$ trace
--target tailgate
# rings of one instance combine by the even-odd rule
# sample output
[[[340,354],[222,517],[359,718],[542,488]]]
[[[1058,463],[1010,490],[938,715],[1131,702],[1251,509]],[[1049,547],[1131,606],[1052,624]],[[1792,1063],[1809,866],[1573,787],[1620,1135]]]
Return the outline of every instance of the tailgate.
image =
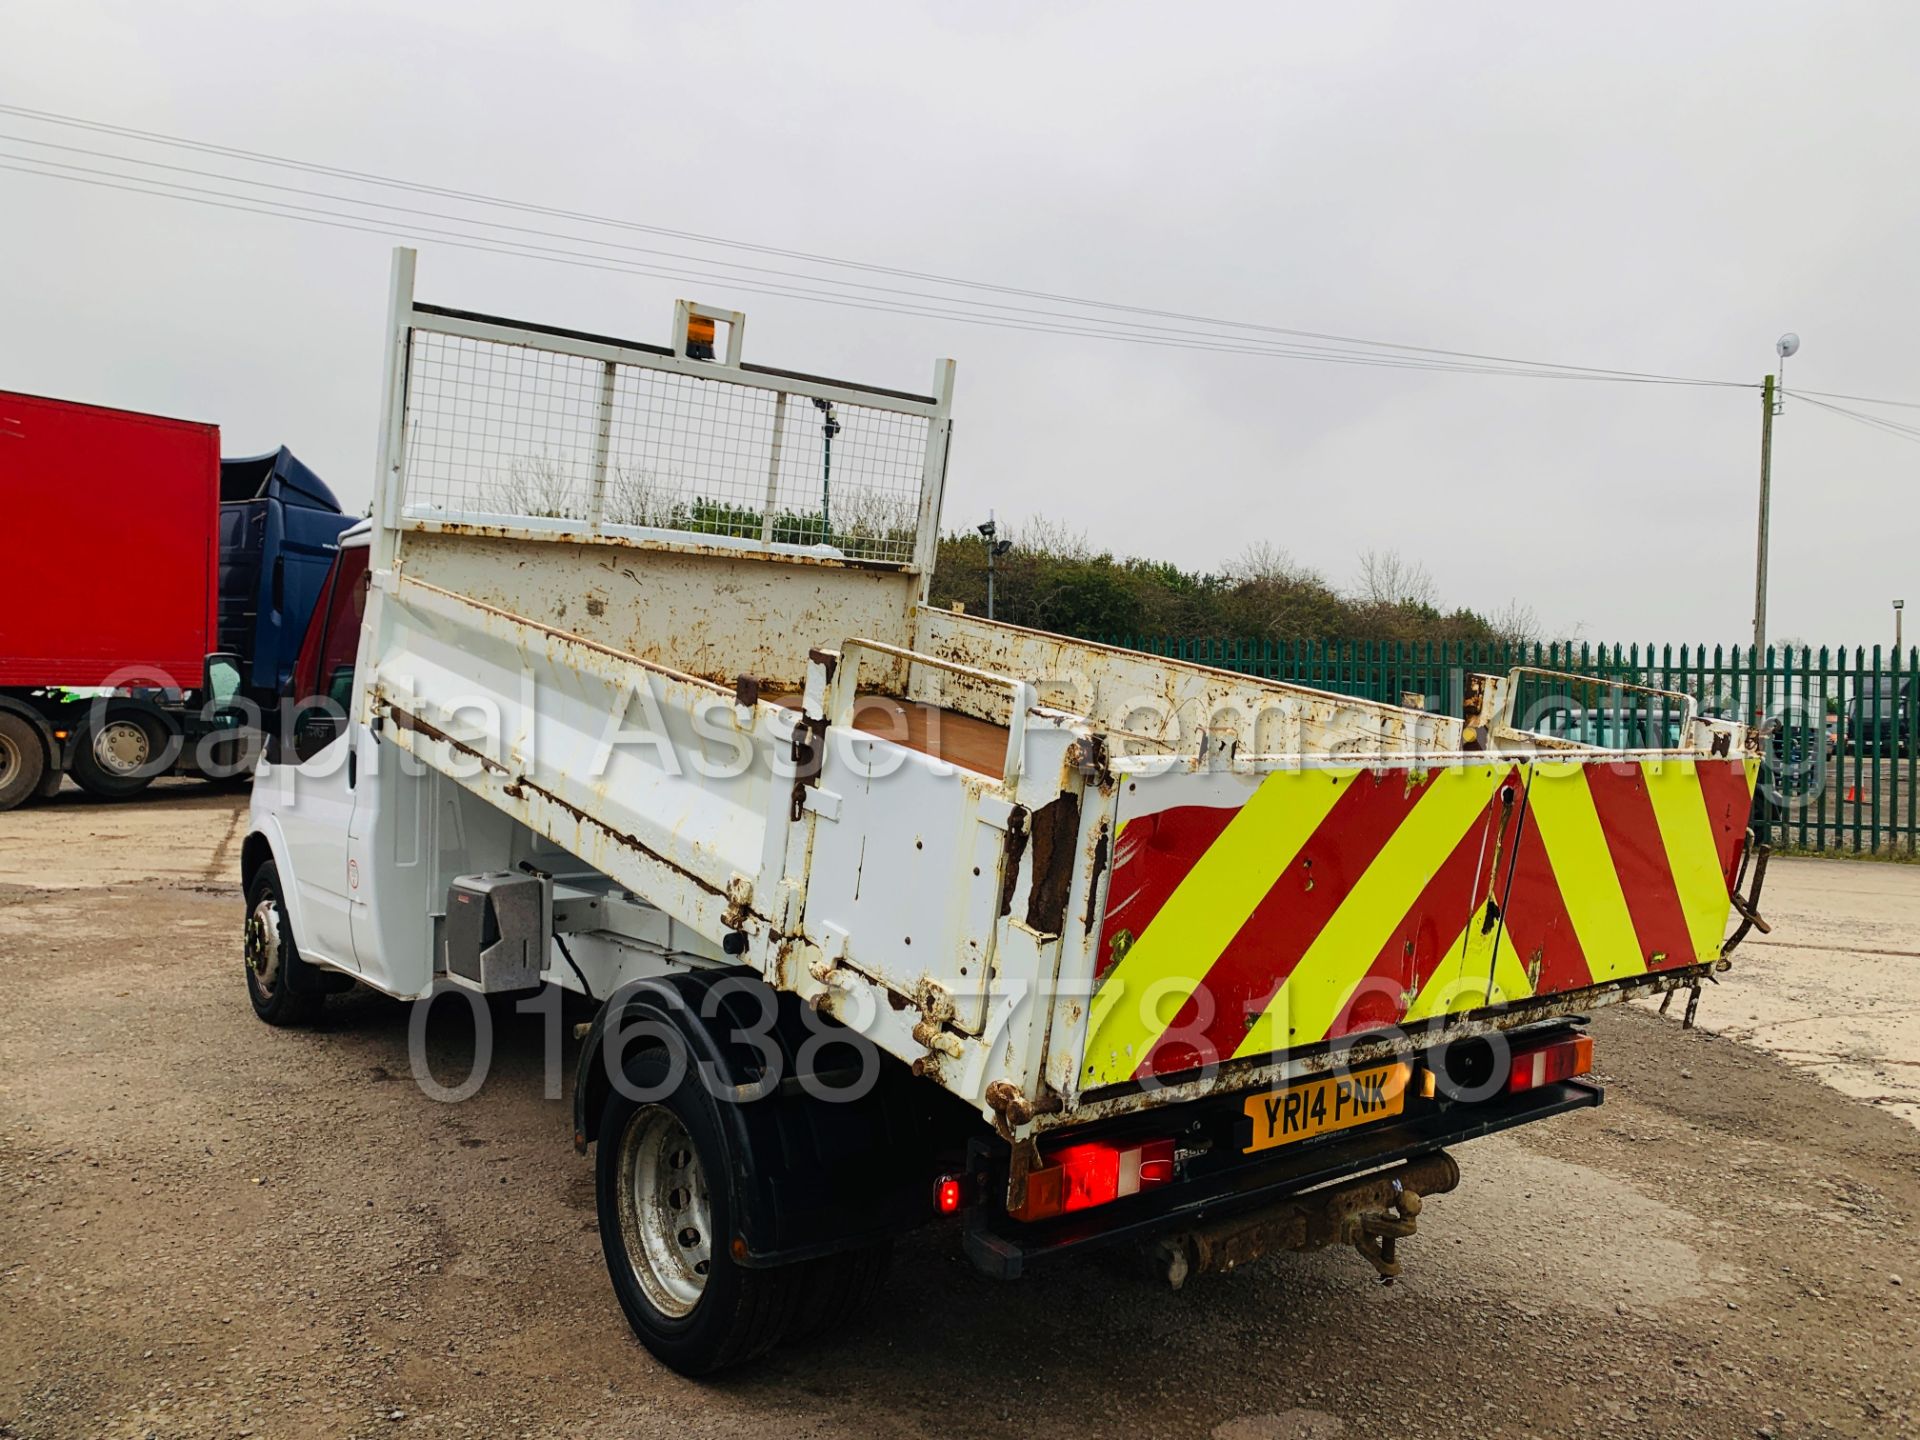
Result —
[[[1082,1091],[1184,1073],[1206,1064],[1263,1057],[1391,1025],[1421,1022],[1713,961],[1720,951],[1748,820],[1755,759],[1587,752],[1580,756],[1492,756],[1323,762],[1273,770],[1202,770],[1129,776],[1115,788],[1111,873],[1094,956],[1096,983],[1079,1080]]]

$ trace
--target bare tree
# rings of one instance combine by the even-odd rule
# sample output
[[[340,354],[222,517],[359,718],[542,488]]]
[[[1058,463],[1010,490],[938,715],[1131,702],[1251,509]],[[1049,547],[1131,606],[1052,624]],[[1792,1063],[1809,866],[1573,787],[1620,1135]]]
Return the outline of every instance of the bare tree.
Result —
[[[1248,544],[1239,557],[1223,566],[1223,573],[1228,580],[1241,584],[1267,582],[1294,584],[1325,582],[1319,574],[1296,560],[1287,550],[1268,541],[1256,541]]]
[[[1513,645],[1532,645],[1542,640],[1543,628],[1535,609],[1515,597],[1511,599],[1491,617],[1489,622],[1498,639]]]
[[[1065,525],[1036,514],[1019,528],[1015,537],[1021,549],[1063,560],[1082,561],[1090,559],[1093,553],[1084,530],[1071,530]]]
[[[522,455],[512,459],[505,474],[495,476],[488,501],[499,513],[550,518],[584,518],[584,510],[565,462],[549,455]]]
[[[1360,555],[1359,597],[1364,604],[1388,607],[1409,607],[1434,606],[1438,596],[1438,587],[1424,566],[1403,556],[1398,551],[1368,549]]]

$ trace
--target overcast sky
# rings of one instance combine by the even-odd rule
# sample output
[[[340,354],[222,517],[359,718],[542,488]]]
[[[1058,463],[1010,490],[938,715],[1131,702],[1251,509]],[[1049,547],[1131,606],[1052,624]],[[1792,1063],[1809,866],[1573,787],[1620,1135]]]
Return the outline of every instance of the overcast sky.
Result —
[[[1920,401],[1920,184],[1920,6],[1784,3],[1589,6],[1059,5],[252,4],[0,2],[0,101],[394,176],[833,256],[1182,312],[1555,362],[1757,382],[1785,329],[1804,338],[1787,379],[1810,389]],[[1045,515],[1112,549],[1211,568],[1266,540],[1346,584],[1364,547],[1394,548],[1426,564],[1446,601],[1492,610],[1518,595],[1551,627],[1595,640],[1738,641],[1750,633],[1760,405],[1755,391],[1427,374],[1156,348],[902,316],[453,249],[425,239],[420,299],[662,342],[677,294],[749,312],[748,359],[922,390],[937,355],[959,360],[948,525]],[[0,386],[217,422],[229,455],[289,445],[358,509],[371,491],[388,255],[395,240],[0,172]],[[1920,448],[1792,401],[1777,426],[1771,633],[1825,644],[1891,641],[1891,598],[1920,595]],[[221,164],[0,115],[0,152],[27,155],[34,137],[207,167]]]

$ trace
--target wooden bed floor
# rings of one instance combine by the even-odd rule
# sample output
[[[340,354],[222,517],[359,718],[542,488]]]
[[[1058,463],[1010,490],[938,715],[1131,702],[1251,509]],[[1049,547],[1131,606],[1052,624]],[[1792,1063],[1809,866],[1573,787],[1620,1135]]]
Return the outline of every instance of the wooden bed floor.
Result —
[[[1006,727],[947,709],[923,704],[911,704],[881,695],[861,695],[856,698],[853,725],[860,732],[885,738],[978,774],[999,778],[1003,776],[1009,732]],[[764,697],[794,710],[803,704],[798,692]]]

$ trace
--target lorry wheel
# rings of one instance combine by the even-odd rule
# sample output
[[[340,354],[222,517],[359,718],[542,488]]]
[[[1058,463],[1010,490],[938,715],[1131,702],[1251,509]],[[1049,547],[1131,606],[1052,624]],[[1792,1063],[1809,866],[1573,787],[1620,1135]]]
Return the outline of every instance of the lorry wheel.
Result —
[[[596,1161],[597,1201],[603,1252],[617,1298],[635,1334],[656,1358],[685,1376],[705,1375],[763,1354],[783,1337],[794,1318],[801,1277],[794,1268],[753,1269],[734,1263],[729,1242],[733,1229],[727,1177],[748,1158],[730,1153],[713,1100],[690,1065],[679,1065],[676,1084],[666,1052],[653,1050],[634,1058],[626,1070],[633,1095],[612,1094],[602,1115]]]
[[[162,727],[150,717],[130,712],[109,715],[98,727],[90,726],[78,737],[71,768],[72,777],[83,790],[100,799],[119,799],[129,797],[149,787],[165,760],[163,753],[167,737]]]
[[[0,811],[9,810],[24,803],[38,791],[44,775],[46,756],[38,735],[26,720],[10,712],[0,711]]]
[[[275,864],[269,861],[260,867],[247,889],[244,948],[248,994],[256,1014],[269,1025],[283,1027],[309,1024],[319,1015],[325,999],[318,974],[300,958],[287,917]]]

